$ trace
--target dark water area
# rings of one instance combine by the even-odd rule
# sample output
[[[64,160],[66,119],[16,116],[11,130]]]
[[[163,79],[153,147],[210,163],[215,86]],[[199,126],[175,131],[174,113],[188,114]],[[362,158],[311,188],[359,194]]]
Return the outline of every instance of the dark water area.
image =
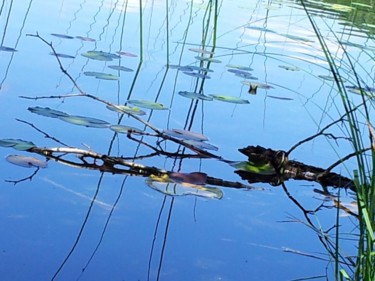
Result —
[[[247,181],[235,170],[257,169],[257,175],[266,176],[276,173],[272,165],[243,166],[249,158],[238,149],[258,145],[272,150],[288,152],[288,160],[325,169],[353,151],[348,128],[339,122],[321,131],[344,114],[343,104],[312,21],[319,26],[319,32],[340,68],[340,78],[351,93],[350,100],[354,106],[362,101],[350,66],[354,67],[371,99],[374,93],[374,7],[369,3],[300,1],[76,1],[4,0],[0,4],[0,105],[2,120],[0,124],[0,280],[223,280],[334,280],[333,256],[338,217],[341,235],[340,248],[348,256],[355,254],[356,219],[347,211],[357,212],[351,189],[326,187],[334,195],[340,194],[341,204],[348,210],[336,210],[334,201],[317,181],[290,179],[283,182]],[[353,158],[333,168],[332,172],[351,179],[356,165]],[[318,136],[289,150],[303,140],[320,132]],[[342,265],[350,273],[350,266]]]

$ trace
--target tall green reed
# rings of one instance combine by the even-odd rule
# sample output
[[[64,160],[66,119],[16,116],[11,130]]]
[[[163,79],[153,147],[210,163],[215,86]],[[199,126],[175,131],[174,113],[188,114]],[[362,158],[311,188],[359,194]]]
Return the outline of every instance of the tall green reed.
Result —
[[[375,253],[374,248],[375,244],[374,229],[375,187],[375,174],[374,170],[375,158],[374,136],[372,132],[372,126],[370,112],[372,105],[371,97],[368,96],[367,89],[357,71],[350,56],[332,29],[330,31],[335,35],[336,43],[342,50],[348,66],[356,86],[360,89],[361,101],[361,106],[357,108],[353,105],[350,96],[341,77],[342,69],[335,59],[335,55],[329,48],[326,39],[321,32],[319,26],[305,4],[305,0],[301,0],[300,2],[308,18],[321,47],[333,76],[337,90],[340,95],[346,119],[346,125],[352,140],[352,144],[356,157],[357,168],[353,172],[353,177],[356,189],[356,196],[358,208],[358,226],[357,255],[353,264],[353,275],[349,276],[346,271],[342,268],[338,257],[340,253],[340,234],[339,230],[340,220],[337,213],[336,227],[335,280],[375,280]],[[369,126],[368,141],[363,135],[363,122]],[[369,145],[373,145],[370,156],[363,152]],[[344,73],[348,73],[347,69]]]

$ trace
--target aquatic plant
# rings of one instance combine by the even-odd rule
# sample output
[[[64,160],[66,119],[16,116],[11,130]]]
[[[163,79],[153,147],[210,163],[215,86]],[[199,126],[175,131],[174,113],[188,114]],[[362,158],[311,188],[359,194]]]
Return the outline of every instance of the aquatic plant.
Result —
[[[340,95],[342,104],[344,109],[345,121],[351,140],[354,151],[352,155],[356,158],[357,165],[357,169],[353,171],[353,180],[355,184],[355,191],[358,209],[358,235],[353,239],[357,239],[357,256],[343,258],[340,246],[341,237],[340,228],[340,218],[337,212],[336,227],[335,252],[334,256],[335,260],[335,276],[336,280],[374,280],[375,276],[375,243],[374,228],[375,222],[374,218],[375,200],[375,173],[374,169],[375,161],[375,139],[372,116],[370,113],[373,108],[372,97],[368,92],[369,87],[363,84],[365,80],[358,72],[353,62],[352,58],[339,38],[329,26],[324,26],[324,28],[328,28],[335,37],[335,43],[338,47],[343,52],[347,67],[346,70],[342,68],[342,61],[337,60],[335,54],[336,50],[330,49],[329,43],[321,31],[322,26],[319,25],[304,0],[300,2],[308,18],[315,33],[330,69],[332,78]],[[350,94],[351,89],[356,89],[361,98],[361,102],[357,105],[353,104]],[[348,73],[352,73],[353,86],[348,87],[344,85],[344,76]],[[368,127],[367,134],[363,135],[363,124]]]

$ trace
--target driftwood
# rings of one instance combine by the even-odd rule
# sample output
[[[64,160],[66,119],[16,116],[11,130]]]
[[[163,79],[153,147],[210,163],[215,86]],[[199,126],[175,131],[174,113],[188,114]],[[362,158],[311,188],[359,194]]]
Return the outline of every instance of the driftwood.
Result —
[[[235,171],[243,180],[247,180],[250,183],[256,183],[258,182],[269,183],[273,185],[278,185],[282,182],[290,179],[299,180],[313,181],[321,184],[323,188],[330,186],[339,188],[348,188],[354,190],[355,188],[353,181],[348,178],[321,168],[304,164],[300,162],[288,159],[286,152],[281,150],[277,151],[259,146],[249,146],[245,148],[239,149],[239,151],[248,157],[248,162],[255,166],[268,165],[273,169],[268,169],[268,173],[258,173],[247,170],[240,169]]]

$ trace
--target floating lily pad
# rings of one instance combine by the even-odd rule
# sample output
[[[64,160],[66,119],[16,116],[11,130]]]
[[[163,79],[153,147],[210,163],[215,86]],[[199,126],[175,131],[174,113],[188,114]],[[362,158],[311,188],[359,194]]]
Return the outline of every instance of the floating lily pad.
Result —
[[[13,48],[4,46],[0,46],[0,51],[15,52],[17,52],[17,50]]]
[[[184,68],[189,70],[186,71],[190,72],[189,71],[207,72],[212,72],[214,71],[208,68],[197,66],[191,65],[193,66],[185,66]]]
[[[117,80],[120,78],[117,76],[112,74],[106,73],[102,73],[104,74],[96,75],[95,78],[103,80]]]
[[[76,57],[71,55],[60,53],[56,53],[56,54],[52,52],[51,51],[50,55],[56,56],[60,58],[68,58],[73,59]]]
[[[120,113],[126,113],[138,115],[145,115],[146,113],[138,108],[139,107],[131,107],[123,105],[107,105],[107,108],[113,111]]]
[[[33,113],[47,117],[56,118],[62,117],[64,116],[68,116],[70,115],[64,112],[52,109],[48,107],[41,107],[37,106],[35,107],[29,107],[28,110]]]
[[[221,63],[221,61],[217,59],[213,58],[203,57],[201,56],[197,56],[194,58],[200,61],[202,61],[214,63]]]
[[[262,89],[266,89],[266,90],[274,88],[273,86],[263,83],[258,82],[242,81],[242,84],[247,85],[254,88]]]
[[[158,176],[151,175],[146,181],[146,183],[149,187],[162,193],[166,195],[173,196],[179,196],[192,195],[205,198],[216,199],[220,199],[224,196],[222,192],[219,188],[205,186],[198,184],[193,184],[185,182],[176,183],[174,180],[179,180],[183,177],[190,181],[192,177],[195,177],[194,173],[189,174],[175,173],[171,179],[168,175]]]
[[[29,149],[35,147],[35,144],[29,141],[26,141],[18,139],[0,139],[0,146],[7,147],[11,147],[17,150],[24,151]]]
[[[232,96],[221,95],[217,95],[211,94],[210,97],[211,95],[214,99],[225,102],[239,104],[249,104],[249,101],[247,100]]]
[[[360,95],[363,94],[368,97],[373,98],[375,95],[375,88],[369,87],[368,86],[361,88],[357,86],[346,86],[349,92]]]
[[[250,67],[246,66],[237,65],[231,64],[226,65],[227,68],[235,69],[245,71],[253,71],[254,69]]]
[[[207,75],[202,73],[192,72],[188,72],[184,71],[183,73],[190,76],[203,79],[210,79],[211,77]]]
[[[171,129],[169,130],[164,130],[163,133],[173,137],[181,138],[183,139],[190,140],[205,141],[209,139],[205,136],[199,133],[194,132],[186,130],[178,129]]]
[[[116,65],[109,65],[108,67],[112,69],[126,72],[132,72],[133,70],[133,69],[122,66]]]
[[[86,42],[94,42],[97,40],[89,37],[80,36],[76,36],[76,38]]]
[[[51,33],[51,35],[59,38],[66,39],[74,39],[74,37],[72,36],[63,34]]]
[[[81,116],[76,116],[71,115],[67,116],[60,116],[59,119],[72,124],[79,125],[87,127],[100,128],[107,128],[111,125],[107,122],[99,119],[94,118]]]
[[[192,140],[184,140],[183,142],[192,146],[199,149],[206,150],[211,150],[218,151],[218,147],[217,147],[213,145],[202,141]]]
[[[184,91],[179,91],[178,94],[184,97],[192,99],[198,99],[208,101],[212,101],[213,99],[213,97],[204,95],[205,94],[200,94],[200,93]]]
[[[118,133],[122,133],[127,134],[129,132],[141,134],[143,133],[143,131],[134,127],[122,125],[111,125],[109,128],[114,131]]]
[[[206,54],[213,55],[214,53],[214,52],[207,50],[199,48],[189,48],[189,50],[197,53]]]
[[[285,97],[275,96],[271,95],[267,95],[267,97],[275,99],[284,100],[288,101],[293,100],[293,98]]]
[[[293,66],[279,65],[280,68],[290,71],[298,71],[301,69],[297,68],[299,67]]]
[[[40,160],[34,157],[29,156],[15,155],[10,155],[6,157],[6,159],[7,161],[15,165],[28,168],[34,167],[41,168],[46,168],[47,166],[47,162],[42,160]]]
[[[100,51],[88,51],[84,53],[81,55],[90,59],[102,61],[111,61],[114,59],[119,59],[120,57],[121,56],[112,53]]]
[[[116,53],[122,56],[133,57],[138,57],[137,55],[129,52],[121,51],[120,51],[116,52]]]
[[[128,103],[132,104],[132,105],[141,107],[142,108],[146,108],[156,110],[168,110],[168,108],[163,105],[159,103],[154,102],[145,100],[129,100]]]
[[[111,74],[102,72],[88,71],[83,73],[85,74],[84,75],[97,78],[97,79],[108,80],[118,80],[119,78],[118,76]]]

